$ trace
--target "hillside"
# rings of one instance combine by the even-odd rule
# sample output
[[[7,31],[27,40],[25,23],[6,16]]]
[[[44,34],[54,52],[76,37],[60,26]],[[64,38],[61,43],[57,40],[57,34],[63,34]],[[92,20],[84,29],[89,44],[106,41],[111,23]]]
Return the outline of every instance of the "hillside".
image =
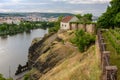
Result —
[[[62,15],[63,16],[72,15],[74,14],[68,13],[44,13],[36,12],[32,12],[30,13],[0,13],[0,17],[8,17],[6,16],[10,17],[8,16],[15,17],[19,17],[17,16],[21,17],[25,17],[33,15],[43,17],[48,17],[46,18],[53,17],[58,17]]]
[[[50,35],[46,35],[43,39],[39,39],[33,42],[29,50],[29,60],[28,58],[29,63],[29,67],[32,68],[30,72],[27,73],[25,77],[26,79],[28,78],[31,80],[98,80],[100,79],[101,71],[99,67],[100,63],[99,54],[98,50],[99,51],[96,46],[99,46],[97,45],[93,45],[89,47],[89,49],[82,53],[80,52],[79,51],[77,47],[71,43],[70,44],[70,39],[74,37],[75,36],[74,31],[64,31],[60,32],[60,31],[56,34]]]

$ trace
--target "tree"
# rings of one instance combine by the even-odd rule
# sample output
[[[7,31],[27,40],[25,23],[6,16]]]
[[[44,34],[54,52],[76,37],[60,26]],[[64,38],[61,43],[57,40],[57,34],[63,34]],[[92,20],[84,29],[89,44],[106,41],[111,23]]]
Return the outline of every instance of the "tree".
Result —
[[[79,14],[74,15],[80,20],[82,17],[82,16],[83,15]]]
[[[120,11],[116,16],[114,22],[116,26],[120,26]]]
[[[7,26],[3,25],[0,26],[0,31],[6,31],[7,30]]]
[[[79,20],[80,23],[88,23],[92,22],[92,14],[91,14],[87,13],[89,14],[85,14],[82,16],[81,14],[77,14],[75,15]]]
[[[57,23],[58,22],[59,24],[62,20],[63,18],[63,16],[59,16],[58,19]]]
[[[118,22],[117,18],[119,14],[118,14],[120,11],[120,1],[118,0],[112,0],[110,3],[110,4],[107,8],[106,12],[102,14],[102,15],[98,20],[98,27],[102,27],[101,26],[105,28],[114,28],[116,26],[120,26],[116,24],[120,24],[118,23],[119,21]],[[116,18],[116,16],[117,16],[117,17]],[[116,21],[117,21],[117,22],[116,23]]]
[[[90,21],[92,21],[92,14],[87,13],[89,14],[84,14],[83,17]]]
[[[58,21],[56,22],[54,22],[54,27],[49,28],[49,32],[51,33],[52,32],[57,32],[60,28],[60,23],[63,17],[64,16],[59,16]]]

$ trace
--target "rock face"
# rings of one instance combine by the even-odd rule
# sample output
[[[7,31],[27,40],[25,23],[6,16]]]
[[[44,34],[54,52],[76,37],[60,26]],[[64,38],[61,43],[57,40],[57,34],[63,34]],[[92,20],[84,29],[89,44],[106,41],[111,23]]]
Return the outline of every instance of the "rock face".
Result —
[[[64,31],[60,32],[60,30],[57,34],[53,34],[47,35],[42,39],[35,43],[31,45],[31,46],[29,49],[29,54],[28,58],[29,68],[31,69],[31,73],[29,77],[30,79],[31,80],[99,80],[100,74],[100,70],[98,66],[99,64],[99,60],[97,55],[95,52],[95,46],[93,46],[87,51],[83,53],[80,53],[78,49],[71,43],[70,44],[70,39],[74,37],[74,31]]]
[[[55,40],[57,36],[55,35],[57,34],[51,34],[44,36],[43,39],[39,40],[41,41],[36,42],[30,46],[29,51],[28,60],[29,68],[32,68],[34,66],[35,62],[40,55],[43,55],[41,54],[45,52],[50,48],[52,41],[54,41]],[[49,39],[50,37],[50,41]],[[52,36],[52,37],[51,38],[51,36]]]

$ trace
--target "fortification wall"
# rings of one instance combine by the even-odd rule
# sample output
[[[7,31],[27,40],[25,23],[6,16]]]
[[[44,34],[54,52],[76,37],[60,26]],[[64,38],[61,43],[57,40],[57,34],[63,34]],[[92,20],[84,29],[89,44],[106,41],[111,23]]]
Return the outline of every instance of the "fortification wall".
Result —
[[[83,24],[71,23],[70,28],[72,30],[82,29],[83,30],[89,33],[94,34],[96,31],[96,25],[94,24]]]

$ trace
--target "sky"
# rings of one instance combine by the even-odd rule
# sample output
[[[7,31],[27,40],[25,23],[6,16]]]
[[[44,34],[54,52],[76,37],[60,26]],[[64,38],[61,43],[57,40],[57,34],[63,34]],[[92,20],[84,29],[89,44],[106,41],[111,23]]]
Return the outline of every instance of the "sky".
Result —
[[[109,4],[110,0],[0,0],[0,12],[46,12],[55,13],[53,12],[58,13],[69,13],[80,14],[91,13],[96,16],[98,16],[102,14],[102,13],[106,11],[106,9]]]

